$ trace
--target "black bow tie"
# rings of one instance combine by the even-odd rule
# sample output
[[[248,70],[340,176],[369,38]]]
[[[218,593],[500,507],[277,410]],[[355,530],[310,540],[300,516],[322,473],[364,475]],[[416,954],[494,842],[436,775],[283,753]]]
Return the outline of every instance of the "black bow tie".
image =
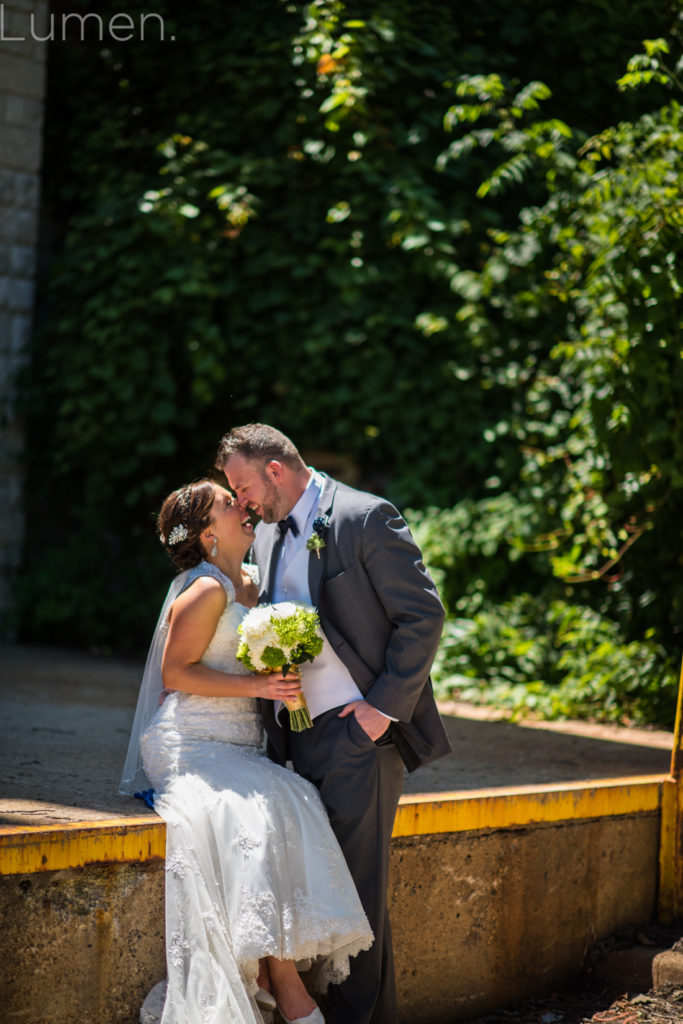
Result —
[[[291,530],[294,537],[298,536],[299,532],[298,526],[293,516],[289,515],[284,519],[278,522],[278,527],[282,537],[286,536],[288,530]]]

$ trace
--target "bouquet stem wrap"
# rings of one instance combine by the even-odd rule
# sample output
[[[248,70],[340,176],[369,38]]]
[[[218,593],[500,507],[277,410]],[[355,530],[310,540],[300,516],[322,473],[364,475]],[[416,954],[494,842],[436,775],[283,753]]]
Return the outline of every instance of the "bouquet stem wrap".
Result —
[[[300,732],[313,725],[306,699],[302,690],[296,697],[291,700],[285,700],[284,703],[289,715],[291,731]],[[289,670],[300,676],[301,674],[297,666],[285,666],[281,667],[284,675]]]
[[[238,630],[242,637],[237,652],[237,659],[252,671],[264,674],[281,670],[284,675],[293,668],[296,672],[302,663],[310,661],[323,650],[323,638],[317,613],[311,606],[290,602],[280,602],[275,604],[258,606],[250,610],[239,625]],[[289,713],[291,730],[299,732],[313,725],[303,692],[292,700],[284,702]]]

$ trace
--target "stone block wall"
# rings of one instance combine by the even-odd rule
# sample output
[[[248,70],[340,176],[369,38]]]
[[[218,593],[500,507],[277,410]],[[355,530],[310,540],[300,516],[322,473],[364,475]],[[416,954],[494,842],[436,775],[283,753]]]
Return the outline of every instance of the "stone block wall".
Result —
[[[0,5],[2,20],[0,24],[0,637],[11,638],[13,631],[12,608],[12,582],[19,565],[24,532],[22,454],[24,440],[21,423],[15,412],[15,384],[17,372],[28,358],[32,327],[39,211],[43,117],[47,45],[33,37],[43,35],[48,6],[44,0],[9,0]]]

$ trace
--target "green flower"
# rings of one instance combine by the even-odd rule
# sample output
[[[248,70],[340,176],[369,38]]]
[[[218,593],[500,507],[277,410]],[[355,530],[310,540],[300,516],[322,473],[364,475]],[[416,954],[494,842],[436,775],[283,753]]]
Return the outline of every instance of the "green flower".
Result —
[[[320,557],[320,552],[326,545],[325,541],[320,535],[313,533],[308,539],[306,543],[306,548],[311,551],[315,551],[318,558]]]
[[[320,551],[326,546],[325,535],[329,527],[329,516],[325,515],[320,515],[315,518],[312,525],[313,532],[305,544],[307,549],[316,552],[316,556],[320,559]]]
[[[267,646],[262,653],[261,660],[265,667],[275,671],[283,667],[289,660],[284,651],[280,648],[272,646]]]
[[[253,664],[250,657],[249,645],[246,640],[242,640],[239,645],[236,654],[236,658],[246,666],[251,672],[256,672],[257,668]]]

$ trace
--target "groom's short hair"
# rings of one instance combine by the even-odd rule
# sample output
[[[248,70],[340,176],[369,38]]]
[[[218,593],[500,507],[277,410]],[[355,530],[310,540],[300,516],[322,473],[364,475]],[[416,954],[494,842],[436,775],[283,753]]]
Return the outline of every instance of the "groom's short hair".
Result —
[[[215,465],[217,469],[223,471],[230,458],[238,455],[246,459],[261,462],[265,465],[272,460],[279,461],[295,471],[306,467],[297,448],[287,436],[278,430],[266,424],[251,423],[246,425],[234,428],[224,435],[220,442]]]

